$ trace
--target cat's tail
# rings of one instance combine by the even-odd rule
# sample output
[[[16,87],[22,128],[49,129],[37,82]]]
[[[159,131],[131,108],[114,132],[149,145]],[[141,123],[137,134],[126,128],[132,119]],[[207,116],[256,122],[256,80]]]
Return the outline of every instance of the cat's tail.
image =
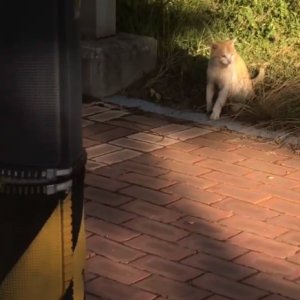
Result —
[[[266,69],[268,65],[266,62],[264,65],[259,68],[259,71],[256,77],[252,78],[252,82],[254,86],[264,81],[265,76],[266,72]]]

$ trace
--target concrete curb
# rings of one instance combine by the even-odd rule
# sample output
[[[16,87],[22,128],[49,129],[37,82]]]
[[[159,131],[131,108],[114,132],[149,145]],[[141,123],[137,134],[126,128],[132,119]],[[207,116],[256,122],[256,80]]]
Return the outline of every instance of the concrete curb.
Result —
[[[145,100],[123,96],[116,95],[116,96],[107,97],[103,99],[103,101],[109,103],[121,106],[127,108],[134,108],[138,109],[142,111],[154,113],[178,119],[194,122],[200,125],[205,125],[215,127],[213,128],[226,129],[244,134],[253,137],[258,137],[275,140],[280,143],[288,144],[293,145],[300,145],[300,139],[299,137],[283,131],[273,131],[266,129],[259,128],[263,124],[259,123],[255,126],[253,126],[241,123],[228,118],[221,119],[217,121],[210,121],[206,114],[202,113],[198,113],[189,111],[181,111],[171,108],[153,103]]]

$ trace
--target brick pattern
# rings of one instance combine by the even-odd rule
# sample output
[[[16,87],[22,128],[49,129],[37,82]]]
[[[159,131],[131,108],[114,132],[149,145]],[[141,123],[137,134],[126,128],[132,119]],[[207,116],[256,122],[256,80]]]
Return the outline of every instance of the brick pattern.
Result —
[[[299,158],[290,151],[268,141],[251,139],[244,136],[208,127],[198,127],[192,124],[182,124],[156,116],[130,112],[106,105],[84,106],[83,118],[83,141],[89,157],[85,182],[85,206],[87,239],[86,296],[88,300],[117,300],[121,299],[138,300],[188,299],[193,300],[259,299],[270,300],[299,299],[300,289],[300,220],[299,215],[300,167]]]
[[[140,269],[145,270],[151,273],[157,274],[170,279],[174,279],[178,281],[182,281],[184,282],[195,278],[203,274],[203,271],[198,270],[195,268],[190,267],[180,263],[175,262],[154,256],[148,255],[147,256],[137,260],[131,264]]]
[[[268,185],[272,185],[276,187],[280,187],[284,188],[288,186],[290,188],[294,188],[299,187],[299,181],[292,179],[287,176],[283,177],[284,176],[279,176],[269,173],[258,171],[254,171],[246,175],[248,182],[253,183],[257,182],[258,184],[259,182],[262,187],[262,184]],[[295,173],[290,174],[294,176]]]
[[[205,147],[198,149],[191,152],[193,154],[195,154],[204,157],[213,159],[230,163],[233,163],[245,160],[245,157],[242,156],[234,153],[232,152],[226,152],[218,150],[213,149],[208,147]]]
[[[165,224],[155,221],[144,218],[137,218],[135,219],[130,221],[124,224],[126,227],[136,231],[140,233],[146,234],[150,236],[156,237],[163,240],[170,241],[176,241],[188,235],[189,233],[183,230],[175,228],[174,226]]]
[[[239,165],[246,167],[248,167],[254,170],[257,170],[270,173],[275,175],[279,175],[283,176],[289,174],[293,172],[293,169],[288,167],[285,167],[268,162],[251,158],[242,162],[239,162]]]
[[[167,179],[171,179],[175,181],[181,185],[181,193],[186,192],[186,190],[190,191],[191,187],[195,193],[199,193],[199,189],[203,191],[204,188],[212,187],[218,183],[213,179],[207,179],[203,177],[197,177],[184,174],[172,171],[165,174],[158,176],[161,178]],[[180,187],[176,186],[178,187],[180,191]],[[197,190],[194,189],[197,188]],[[188,184],[189,186],[186,185]]]
[[[246,277],[248,277],[252,274],[256,273],[256,270],[251,268],[242,266],[238,264],[218,258],[212,256],[208,254],[203,253],[199,253],[182,261],[182,263],[194,267],[196,267],[202,270],[216,274],[236,280],[240,280]]]
[[[211,132],[210,130],[203,128],[196,127],[192,127],[192,128],[185,129],[185,130],[173,133],[168,136],[174,139],[178,139],[182,141],[184,141],[201,136]]]
[[[174,202],[180,198],[180,196],[159,191],[139,186],[133,185],[130,186],[121,190],[120,193],[142,200],[158,205],[166,205],[171,203]]]
[[[265,291],[270,293],[279,294],[282,296],[288,297],[291,299],[298,299],[300,294],[300,285],[289,281],[277,276],[261,273],[258,274],[246,280],[246,283],[253,285]]]
[[[182,246],[201,252],[217,257],[226,259],[231,260],[244,254],[249,251],[247,249],[239,246],[234,245],[230,245],[230,244],[224,241],[220,241],[212,239],[209,237],[194,234],[180,240],[179,243]]]
[[[86,164],[86,171],[88,171],[92,172],[98,169],[106,166],[106,165],[102,163],[98,163],[93,161],[88,160]]]
[[[298,248],[294,246],[282,243],[278,241],[257,236],[253,234],[247,233],[244,232],[230,239],[230,242],[250,250],[253,250],[258,252],[267,253],[271,256],[281,258],[286,258],[296,253]]]
[[[101,144],[99,145],[98,145],[91,147],[88,148],[87,151],[88,158],[95,158],[95,157],[104,155],[109,153],[114,152],[121,149],[122,148],[113,145],[105,144]]]
[[[97,114],[98,113],[103,112],[109,110],[109,108],[101,106],[93,105],[85,107],[83,109],[83,114],[82,112],[83,117],[85,117]]]
[[[150,276],[150,274],[144,271],[135,268],[126,264],[117,263],[109,259],[105,258],[101,256],[96,256],[87,261],[87,269],[96,274],[125,284],[132,284]]]
[[[297,217],[300,215],[300,203],[294,203],[282,200],[283,199],[273,198],[269,200],[262,203],[260,204],[271,209],[290,215]]]
[[[147,292],[132,286],[119,283],[115,281],[101,277],[87,284],[87,290],[94,294],[98,296],[90,299],[92,300],[96,299],[99,300],[99,295],[100,295],[105,299],[118,300],[122,299],[139,300],[143,299],[144,300],[151,300],[156,298],[155,294]]]
[[[182,197],[199,202],[207,204],[210,204],[215,203],[221,201],[224,197],[224,196],[216,194],[217,193],[211,193],[210,191],[206,191],[203,189],[211,186],[215,184],[214,183],[207,180],[199,180],[199,184],[197,188],[192,185],[188,183],[184,183],[176,184],[164,190],[166,192],[179,195]]]
[[[117,151],[96,157],[94,160],[97,162],[98,162],[109,165],[125,161],[138,156],[142,154],[140,152],[128,149],[123,149],[118,151]]]
[[[161,168],[158,167],[160,166],[153,166],[147,165],[133,161],[127,161],[118,165],[118,169],[122,169],[128,173],[129,172],[133,172],[144,175],[153,176],[159,176],[168,173],[168,170]],[[170,178],[165,178],[168,179]]]
[[[277,238],[279,240],[287,243],[290,244],[300,247],[300,232],[298,231],[290,231],[285,234],[284,234]]]
[[[102,189],[95,188],[90,186],[85,189],[84,195],[85,199],[91,200],[95,202],[105,204],[111,206],[119,206],[128,202],[132,200],[132,198],[127,196],[121,195]]]
[[[143,152],[150,152],[161,148],[164,147],[157,144],[144,142],[139,140],[132,139],[126,138],[121,138],[111,142],[111,144],[116,145],[120,147],[131,149]]]
[[[207,298],[211,293],[200,288],[196,288],[192,286],[173,280],[158,276],[153,276],[146,279],[136,285],[144,290],[172,299],[185,300],[187,299],[192,300],[201,300]]]
[[[119,118],[120,117],[128,114],[127,112],[119,110],[112,110],[108,111],[102,112],[92,116],[89,116],[88,119],[94,121],[100,122],[104,122]]]
[[[199,162],[196,164],[197,166],[216,171],[224,172],[223,173],[231,175],[242,176],[248,173],[249,173],[249,169],[245,168],[245,167],[234,164],[232,164],[208,158]]]
[[[234,198],[245,201],[245,202],[254,203],[254,204],[265,200],[271,198],[271,194],[262,192],[263,191],[254,191],[248,188],[247,189],[243,188],[236,187],[223,184],[221,185],[217,185],[210,189],[210,191],[214,192],[221,195]]]
[[[88,173],[90,174],[86,174],[85,180],[85,184],[86,184],[93,187],[102,189],[114,192],[120,189],[127,187],[129,185],[126,183],[118,180],[110,179],[108,178],[103,176],[99,176],[94,174]]]
[[[136,215],[120,210],[121,209],[112,208],[108,206],[102,205],[92,202],[88,202],[85,206],[86,215],[92,217],[98,218],[99,219],[117,224],[120,224],[129,220],[133,219]]]
[[[221,221],[222,224],[227,226],[224,228],[235,228],[242,231],[252,233],[261,236],[269,238],[274,238],[288,231],[287,230],[287,229],[277,226],[261,221],[257,220],[244,216],[235,215],[230,218]]]
[[[279,161],[286,158],[286,157],[277,153],[275,152],[277,151],[269,151],[263,152],[259,150],[247,147],[242,147],[232,152],[235,154],[240,155],[246,158],[255,158],[262,161],[274,162]]]
[[[236,235],[241,232],[241,230],[225,226],[223,226],[217,223],[212,223],[203,219],[187,216],[175,222],[172,223],[177,227],[187,230],[187,231],[197,233],[208,237],[219,240],[227,240],[227,239]],[[226,219],[226,220],[230,220],[233,218],[228,218],[230,219]]]
[[[141,257],[145,255],[144,253],[133,249],[116,242],[110,240],[105,238],[100,237],[95,235],[87,239],[87,248],[91,251],[95,253],[103,256],[115,261],[126,263],[126,264]]]
[[[186,199],[182,199],[168,206],[178,211],[183,214],[187,215],[201,218],[205,220],[212,221],[217,221],[230,216],[232,212],[227,212],[223,210],[204,204],[195,201],[191,201]]]
[[[201,277],[193,281],[193,283],[201,288],[207,288],[213,292],[219,294],[224,295],[233,299],[246,299],[252,300],[261,299],[262,296],[267,295],[267,293],[254,287],[248,286],[242,283],[230,280],[217,275],[208,273]]]
[[[163,188],[165,188],[174,184],[176,182],[164,179],[135,173],[131,172],[131,173],[126,174],[119,177],[120,180],[133,184],[136,184],[144,187],[151,188],[155,190],[159,190]]]
[[[133,238],[137,237],[139,234],[133,231],[117,225],[94,218],[88,218],[85,223],[87,231],[97,235],[103,237],[119,242],[124,242]]]
[[[144,133],[138,132],[140,133],[138,133],[128,136],[128,138],[141,141],[144,142],[155,144],[155,145],[166,146],[174,144],[178,142],[177,140],[169,138],[163,135],[156,134]]]
[[[178,261],[188,256],[192,255],[195,251],[180,246],[176,243],[166,241],[151,237],[147,235],[142,235],[138,237],[133,239],[132,239],[125,244],[129,245],[129,246],[160,257],[176,261]]]
[[[83,135],[85,138],[89,138],[92,136],[96,134],[110,130],[114,128],[115,127],[108,124],[100,123],[95,123],[91,122],[93,123],[88,126],[87,126],[82,129],[83,133]]]
[[[275,211],[267,209],[258,205],[256,205],[240,200],[232,198],[228,198],[224,200],[215,204],[214,205],[214,206],[226,211],[243,216],[249,217],[254,219],[263,220],[267,220],[267,219],[275,217],[279,215],[279,213]]]
[[[203,157],[197,156],[198,155],[193,155],[189,153],[184,153],[186,154],[182,155],[182,152],[174,149],[169,148],[165,148],[156,151],[152,153],[152,155],[165,159],[171,159],[179,162],[184,163],[192,164],[197,162],[203,160]]]
[[[293,278],[299,276],[299,266],[296,265],[285,260],[277,259],[268,255],[254,252],[250,252],[235,260],[236,263],[253,268],[262,272],[272,274],[277,274],[283,276],[287,278]]]
[[[136,214],[151,219],[165,223],[169,223],[170,222],[175,221],[181,217],[182,215],[174,210],[149,203],[150,202],[136,200],[122,206],[121,207],[122,209]]]
[[[187,141],[187,142],[198,146],[199,148],[202,147],[207,147],[220,150],[221,151],[232,151],[240,147],[239,146],[238,144],[234,144],[223,141],[207,138],[207,136],[201,136],[196,138],[188,140]],[[210,133],[208,136],[211,135]]]
[[[90,136],[90,139],[95,141],[98,143],[106,143],[116,139],[121,138],[130,134],[134,133],[135,131],[131,129],[119,127],[115,128],[112,128],[112,129],[101,132],[97,132],[97,133]]]
[[[223,173],[223,172],[214,171],[204,175],[202,177],[215,181],[224,185],[231,186],[229,187],[242,188],[255,189],[262,184],[258,181],[255,181],[255,177],[253,180],[239,176],[232,175]]]
[[[153,128],[151,131],[155,133],[163,136],[167,136],[173,134],[177,132],[180,132],[185,130],[191,127],[179,124],[168,124],[159,127]]]
[[[206,299],[209,300],[229,300],[229,298],[217,295],[214,295],[208,298]]]

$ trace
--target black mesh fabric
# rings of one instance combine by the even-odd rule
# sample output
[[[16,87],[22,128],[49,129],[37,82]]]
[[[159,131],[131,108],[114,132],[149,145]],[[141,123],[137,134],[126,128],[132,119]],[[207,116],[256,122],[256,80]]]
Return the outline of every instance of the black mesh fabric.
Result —
[[[0,164],[49,168],[66,168],[72,165],[82,154],[81,129],[81,78],[78,31],[74,15],[73,0],[42,0],[22,1],[0,0]]]

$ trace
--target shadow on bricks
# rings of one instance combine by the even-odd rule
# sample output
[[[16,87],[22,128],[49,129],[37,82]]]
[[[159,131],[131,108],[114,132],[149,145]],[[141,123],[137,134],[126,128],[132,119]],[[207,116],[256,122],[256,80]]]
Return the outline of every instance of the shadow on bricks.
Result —
[[[298,280],[300,276],[300,222],[299,218],[300,206],[298,202],[300,179],[297,175],[300,170],[288,161],[297,159],[293,154],[271,142],[251,140],[237,134],[189,123],[181,123],[160,116],[122,110],[117,107],[102,103],[84,105],[84,141],[88,154],[85,195],[86,224],[88,251],[87,255],[86,282],[87,299],[137,300],[158,299],[180,299],[184,300],[215,299],[299,299],[300,287]]]

